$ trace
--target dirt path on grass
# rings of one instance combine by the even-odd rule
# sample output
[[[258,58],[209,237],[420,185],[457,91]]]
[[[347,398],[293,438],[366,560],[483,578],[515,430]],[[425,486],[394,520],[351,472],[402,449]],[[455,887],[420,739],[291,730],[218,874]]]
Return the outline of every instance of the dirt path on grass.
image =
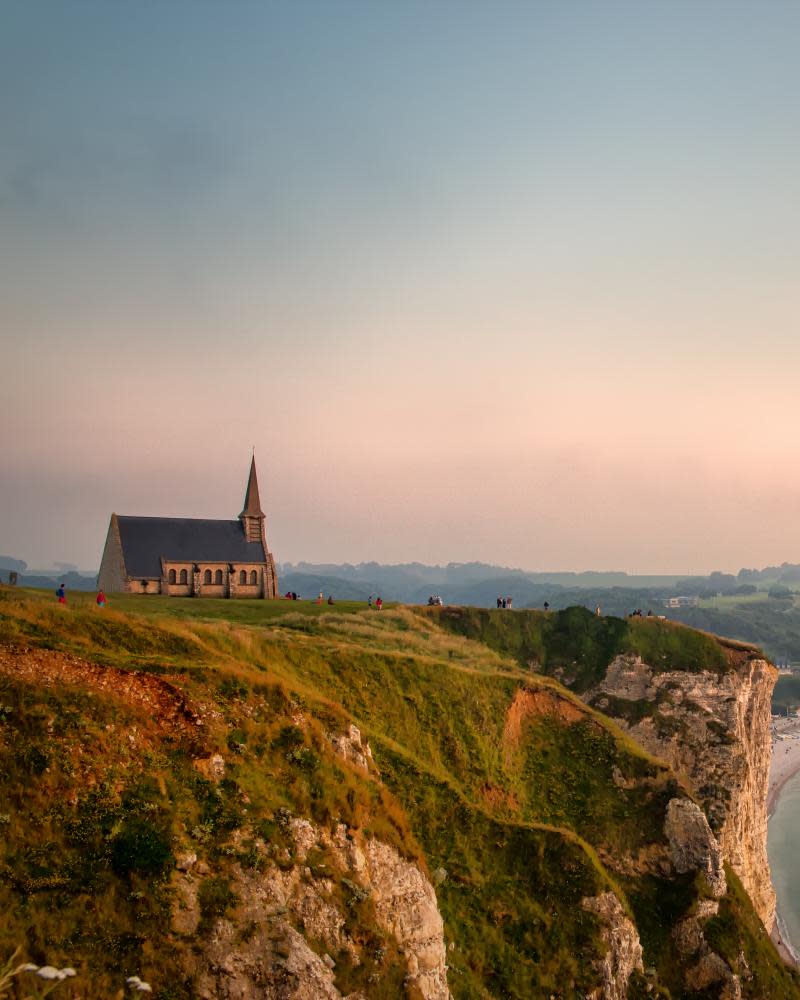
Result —
[[[205,732],[203,718],[191,705],[185,694],[172,684],[155,675],[131,671],[95,664],[67,653],[25,646],[9,646],[0,644],[0,673],[29,683],[51,686],[61,685],[81,687],[103,695],[109,695],[146,711],[151,719],[162,729],[184,742],[189,742],[194,755],[202,755]]]

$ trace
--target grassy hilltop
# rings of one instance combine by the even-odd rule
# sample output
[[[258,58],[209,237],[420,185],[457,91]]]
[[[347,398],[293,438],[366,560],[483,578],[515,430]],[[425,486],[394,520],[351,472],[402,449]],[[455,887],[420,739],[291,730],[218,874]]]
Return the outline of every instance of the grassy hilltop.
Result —
[[[220,917],[238,920],[234,873],[295,865],[286,817],[306,817],[322,829],[341,824],[391,845],[433,881],[445,925],[449,987],[456,998],[584,997],[598,982],[595,966],[607,950],[601,923],[581,900],[613,891],[641,936],[646,974],[633,974],[630,996],[683,997],[684,962],[676,951],[672,927],[709,892],[702,874],[675,875],[665,863],[664,809],[670,799],[689,795],[675,775],[548,674],[567,668],[578,692],[622,650],[672,668],[726,670],[725,656],[714,639],[668,623],[597,618],[578,608],[556,613],[391,609],[368,611],[363,604],[120,598],[101,611],[86,597],[58,607],[49,595],[0,589],[0,861],[0,962],[19,945],[32,962],[76,966],[81,997],[112,997],[127,975],[140,974],[163,1000],[193,996],[184,953],[202,951]],[[741,976],[744,997],[800,997],[797,979],[784,968],[734,875],[728,871],[729,891],[705,933],[714,948]],[[343,907],[359,955],[335,954],[337,988],[386,999],[403,995],[403,963],[392,940],[375,928],[370,899],[348,880],[329,877],[331,898]],[[204,874],[199,890],[200,924],[187,938],[171,926],[176,857],[196,852]],[[369,741],[375,761],[365,772],[336,755],[332,738],[353,722]],[[225,760],[224,778],[215,782],[201,766],[217,753]],[[331,870],[330,859],[316,855],[306,861],[310,875]],[[547,668],[541,674],[525,666],[532,658]]]

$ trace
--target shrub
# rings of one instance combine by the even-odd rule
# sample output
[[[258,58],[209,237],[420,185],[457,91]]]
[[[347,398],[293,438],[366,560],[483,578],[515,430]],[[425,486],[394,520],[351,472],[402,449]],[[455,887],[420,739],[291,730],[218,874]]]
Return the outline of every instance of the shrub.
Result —
[[[230,887],[229,880],[223,876],[210,876],[203,881],[199,888],[198,895],[198,901],[200,906],[202,923],[207,926],[215,919],[224,915],[229,908],[236,904],[238,898]]]
[[[112,866],[118,874],[128,874],[134,872],[153,875],[161,873],[172,861],[171,841],[168,832],[153,825],[151,821],[136,816],[125,820],[120,830],[112,840],[111,849]]]

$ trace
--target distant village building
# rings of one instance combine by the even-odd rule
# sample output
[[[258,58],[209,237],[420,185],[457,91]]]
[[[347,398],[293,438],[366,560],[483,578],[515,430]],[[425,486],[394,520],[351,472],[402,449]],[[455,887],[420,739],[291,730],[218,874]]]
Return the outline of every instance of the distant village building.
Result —
[[[219,520],[125,516],[112,513],[98,578],[98,586],[106,591],[193,597],[260,598],[276,598],[278,584],[274,559],[267,546],[264,513],[261,509],[255,461],[253,457],[242,511],[237,520]]]
[[[674,608],[695,607],[699,605],[699,598],[692,596],[678,596],[674,597],[671,597],[666,600],[664,606],[668,608]]]

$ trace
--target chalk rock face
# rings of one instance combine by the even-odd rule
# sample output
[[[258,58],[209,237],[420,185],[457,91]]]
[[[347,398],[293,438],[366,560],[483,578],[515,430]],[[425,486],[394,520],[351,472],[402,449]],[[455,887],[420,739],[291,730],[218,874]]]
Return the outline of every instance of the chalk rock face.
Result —
[[[402,859],[394,849],[376,840],[367,843],[366,854],[376,912],[379,922],[391,931],[398,941],[406,957],[408,970],[408,980],[425,1000],[447,1000],[450,995],[447,983],[443,924],[432,885],[415,865]]]
[[[725,894],[727,887],[721,850],[704,814],[695,803],[687,799],[674,798],[668,803],[664,830],[669,842],[673,867],[680,874],[698,870],[705,872],[713,897],[718,898]]]
[[[692,992],[713,989],[716,996],[723,1000],[741,1000],[742,994],[741,979],[721,956],[711,949],[705,937],[704,928],[705,923],[718,912],[719,904],[714,900],[701,900],[695,911],[679,921],[673,930],[673,937],[679,953],[688,964],[684,977],[685,988]]]
[[[330,738],[336,752],[342,757],[363,770],[368,771],[372,760],[372,753],[368,742],[363,742],[360,730],[351,723],[344,734],[332,734]]]
[[[766,804],[771,753],[770,699],[778,671],[749,648],[723,644],[730,665],[725,672],[657,671],[634,655],[618,656],[609,666],[604,680],[585,696],[590,703],[616,719],[644,748],[668,762],[676,772],[686,775],[707,814],[725,860],[735,869],[767,929],[774,925],[775,901],[766,849],[767,821]],[[646,712],[638,711],[645,702]]]
[[[405,983],[410,995],[427,1000],[450,1000],[446,971],[443,926],[433,887],[417,866],[401,857],[393,847],[376,840],[364,840],[341,823],[332,833],[297,817],[285,824],[294,842],[293,865],[268,863],[265,849],[263,870],[233,866],[229,887],[236,901],[223,918],[216,919],[206,937],[198,939],[202,876],[194,869],[176,874],[172,928],[190,948],[186,950],[186,970],[194,979],[196,997],[205,1000],[343,1000],[336,984],[336,962],[343,957],[352,967],[361,964],[359,945],[347,930],[350,925],[342,892],[373,901],[376,925],[394,937],[405,964]],[[317,847],[335,861],[321,877],[304,864],[309,852]],[[360,994],[348,994],[344,1000],[360,1000]]]
[[[609,947],[599,967],[602,979],[600,989],[595,994],[599,1000],[626,1000],[628,993],[628,983],[631,975],[635,969],[643,971],[642,949],[636,928],[626,915],[616,895],[609,891],[598,896],[584,898],[581,903],[584,909],[597,915],[603,922],[602,937]]]

